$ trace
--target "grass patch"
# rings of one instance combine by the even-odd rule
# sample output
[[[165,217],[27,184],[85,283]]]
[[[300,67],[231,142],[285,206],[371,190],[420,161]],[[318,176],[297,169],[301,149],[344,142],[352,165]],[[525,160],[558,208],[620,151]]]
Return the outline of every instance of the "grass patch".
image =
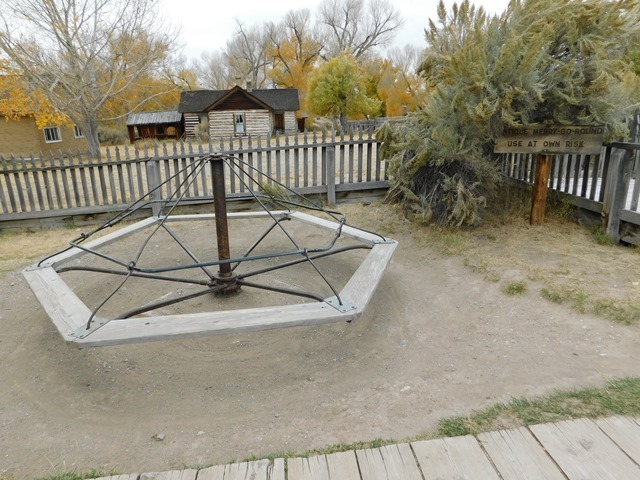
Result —
[[[467,249],[467,242],[464,235],[458,232],[452,230],[444,229],[437,227],[426,227],[430,243],[442,253],[449,256],[461,254]]]
[[[66,472],[47,477],[40,477],[35,480],[83,480],[97,478],[114,475],[114,473],[108,473],[102,472],[98,470],[91,470],[84,472]]]
[[[640,307],[632,304],[621,305],[612,299],[600,299],[595,302],[594,312],[599,315],[609,319],[615,322],[630,325],[638,323],[640,320]]]
[[[605,229],[600,225],[594,225],[591,230],[593,237],[597,244],[605,246],[613,246],[614,244],[610,237],[608,235]]]
[[[475,435],[484,432],[527,425],[579,418],[593,418],[614,415],[626,415],[635,416],[640,415],[640,404],[637,400],[640,395],[640,378],[625,378],[611,382],[604,388],[587,388],[571,391],[563,391],[532,399],[516,398],[507,403],[500,403],[467,416],[462,416],[443,419],[438,425],[437,436]]]
[[[570,304],[573,309],[582,314],[586,313],[589,309],[588,296],[584,291],[578,288],[563,286],[554,286],[552,287],[543,287],[541,290],[541,296],[550,302],[561,304]]]
[[[527,291],[527,286],[526,282],[522,281],[512,281],[503,286],[503,292],[506,294],[511,296],[520,295]]]
[[[610,298],[603,298],[595,300],[591,300],[585,292],[577,288],[561,287],[545,287],[541,289],[541,296],[549,301],[560,304],[568,304],[576,311],[583,314],[588,312],[620,324],[629,325],[634,325],[640,323],[640,306],[632,303],[622,303]]]

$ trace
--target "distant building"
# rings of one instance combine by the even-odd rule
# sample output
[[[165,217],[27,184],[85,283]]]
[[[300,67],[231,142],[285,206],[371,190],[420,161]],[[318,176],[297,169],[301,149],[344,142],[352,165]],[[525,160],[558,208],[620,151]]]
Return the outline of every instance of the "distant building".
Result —
[[[296,113],[300,107],[297,89],[258,89],[246,90],[237,86],[229,90],[206,90],[182,91],[178,110],[183,116],[185,137],[193,137],[199,124],[207,121],[209,125],[209,136],[214,137],[283,133],[287,134],[298,132]]]
[[[60,151],[85,151],[87,147],[83,132],[76,126],[53,125],[40,129],[36,126],[35,118],[31,116],[24,116],[17,119],[9,119],[0,115],[0,154],[7,156],[11,154],[36,155],[43,154],[47,157],[51,154],[56,155]]]
[[[127,126],[130,142],[133,143],[137,140],[144,139],[156,139],[160,140],[167,139],[181,139],[184,130],[182,120],[182,114],[177,111],[157,111],[155,112],[145,112],[130,114],[127,118]]]

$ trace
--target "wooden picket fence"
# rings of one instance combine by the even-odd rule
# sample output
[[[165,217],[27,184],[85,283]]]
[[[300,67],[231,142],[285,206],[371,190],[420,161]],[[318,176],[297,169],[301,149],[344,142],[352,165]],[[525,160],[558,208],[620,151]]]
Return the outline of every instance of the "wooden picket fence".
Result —
[[[39,155],[0,157],[0,229],[3,222],[61,216],[87,215],[118,210],[153,191],[156,199],[180,198],[188,202],[209,202],[212,198],[210,169],[205,167],[201,158],[211,153],[223,154],[234,158],[225,168],[227,198],[231,200],[246,198],[259,189],[261,184],[278,182],[302,194],[324,194],[329,203],[335,203],[336,197],[344,193],[388,188],[384,163],[378,156],[378,144],[372,131],[360,131],[344,136],[315,132],[310,134],[272,137],[266,136],[229,138],[203,143],[180,142],[172,143],[137,144],[132,146],[105,148],[99,157],[68,152],[46,158]]]

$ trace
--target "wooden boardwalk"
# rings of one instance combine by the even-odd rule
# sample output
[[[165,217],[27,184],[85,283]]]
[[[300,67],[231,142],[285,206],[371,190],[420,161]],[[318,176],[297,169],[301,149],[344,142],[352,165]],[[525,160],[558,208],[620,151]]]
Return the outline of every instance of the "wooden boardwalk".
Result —
[[[597,420],[581,419],[486,433],[475,436],[465,436],[391,445],[374,449],[357,450],[318,456],[256,461],[217,466],[196,470],[180,470],[104,477],[100,480],[430,480],[539,480],[581,480],[598,479],[625,480],[640,479],[640,418],[611,417]]]

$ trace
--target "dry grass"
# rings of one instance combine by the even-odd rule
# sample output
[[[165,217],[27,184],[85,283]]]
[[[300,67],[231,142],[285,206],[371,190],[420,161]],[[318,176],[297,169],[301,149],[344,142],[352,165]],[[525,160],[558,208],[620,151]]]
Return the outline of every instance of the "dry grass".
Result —
[[[34,232],[12,233],[0,233],[0,279],[7,273],[24,267],[47,255],[65,247],[75,234],[74,230],[66,229],[54,229]]]
[[[446,230],[436,227],[422,227],[404,220],[397,207],[378,203],[367,206],[347,206],[348,219],[357,219],[358,226],[372,229],[389,236],[402,233],[412,235],[420,246],[435,249],[442,254],[462,256],[466,265],[490,281],[500,283],[504,291],[510,291],[512,284],[521,286],[518,293],[538,295],[546,300],[569,305],[578,313],[592,313],[625,324],[640,324],[640,249],[622,246],[615,246],[602,241],[593,229],[581,225],[570,219],[571,209],[561,203],[557,208],[548,210],[544,225],[532,227],[528,222],[528,197],[512,194],[505,199],[507,206],[497,215],[490,216],[483,225],[470,229]]]

